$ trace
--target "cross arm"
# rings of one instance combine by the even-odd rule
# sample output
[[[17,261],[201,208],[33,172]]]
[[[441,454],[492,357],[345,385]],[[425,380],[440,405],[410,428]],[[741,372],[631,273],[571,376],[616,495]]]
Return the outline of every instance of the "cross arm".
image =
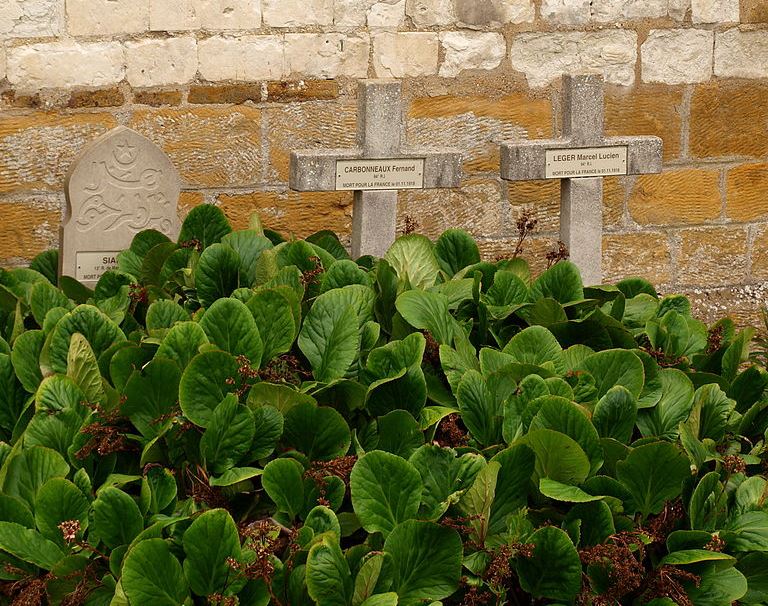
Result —
[[[627,174],[630,175],[662,172],[662,139],[652,136],[630,136],[628,137],[609,137],[586,144],[576,143],[570,139],[544,140],[528,140],[501,144],[501,177],[513,181],[546,179],[546,150],[569,149],[592,147],[627,147]]]
[[[298,191],[334,191],[336,187],[336,162],[346,160],[389,160],[396,157],[380,158],[367,157],[361,149],[329,149],[325,150],[296,150],[291,153],[289,187]],[[407,148],[396,154],[397,159],[424,159],[424,188],[451,188],[460,186],[462,154],[458,150],[448,149],[416,148]]]

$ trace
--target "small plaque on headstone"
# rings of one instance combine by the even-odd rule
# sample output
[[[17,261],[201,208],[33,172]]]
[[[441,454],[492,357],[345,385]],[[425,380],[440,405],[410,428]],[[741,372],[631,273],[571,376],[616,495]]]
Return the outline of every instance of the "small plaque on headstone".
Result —
[[[627,175],[627,146],[614,146],[610,147],[551,149],[546,150],[546,168],[545,175],[547,179],[553,179],[623,175]]]
[[[154,143],[131,129],[120,126],[100,137],[86,147],[72,165],[66,179],[67,214],[61,230],[60,261],[60,274],[75,278],[91,288],[105,272],[116,267],[117,252],[128,248],[137,232],[153,228],[175,241],[180,229],[177,208],[181,184],[178,173],[166,154]]]
[[[353,160],[337,160],[336,165],[336,190],[342,191],[359,190],[379,190],[420,189],[424,187],[424,158],[411,158],[409,159]]]

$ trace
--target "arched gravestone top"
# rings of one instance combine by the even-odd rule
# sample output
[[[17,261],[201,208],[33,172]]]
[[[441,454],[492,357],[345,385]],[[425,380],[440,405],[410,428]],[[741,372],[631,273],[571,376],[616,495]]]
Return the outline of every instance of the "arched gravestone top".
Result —
[[[75,278],[91,288],[105,271],[115,268],[117,253],[129,247],[135,234],[142,230],[153,229],[161,232],[173,240],[177,238],[180,228],[177,208],[181,185],[179,174],[165,153],[149,139],[126,127],[119,126],[91,142],[75,160],[66,178],[65,187],[67,210],[61,232],[60,259],[60,274]]]

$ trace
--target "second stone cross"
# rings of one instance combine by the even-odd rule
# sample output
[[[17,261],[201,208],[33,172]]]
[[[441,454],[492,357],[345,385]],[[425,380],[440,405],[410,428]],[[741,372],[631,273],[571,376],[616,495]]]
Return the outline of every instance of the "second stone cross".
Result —
[[[289,187],[298,191],[354,191],[352,239],[352,255],[356,258],[362,255],[383,256],[395,239],[398,190],[405,189],[450,188],[459,186],[461,179],[461,153],[455,149],[407,147],[400,82],[388,80],[362,80],[358,87],[357,148],[348,149],[316,149],[292,151]]]

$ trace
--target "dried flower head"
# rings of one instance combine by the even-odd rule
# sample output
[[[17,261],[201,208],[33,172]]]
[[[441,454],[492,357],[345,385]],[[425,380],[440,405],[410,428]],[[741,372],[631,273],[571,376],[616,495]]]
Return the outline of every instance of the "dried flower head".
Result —
[[[77,535],[81,529],[81,523],[77,520],[67,520],[60,523],[58,527],[62,533],[63,538],[66,542],[71,543],[77,539]]]

